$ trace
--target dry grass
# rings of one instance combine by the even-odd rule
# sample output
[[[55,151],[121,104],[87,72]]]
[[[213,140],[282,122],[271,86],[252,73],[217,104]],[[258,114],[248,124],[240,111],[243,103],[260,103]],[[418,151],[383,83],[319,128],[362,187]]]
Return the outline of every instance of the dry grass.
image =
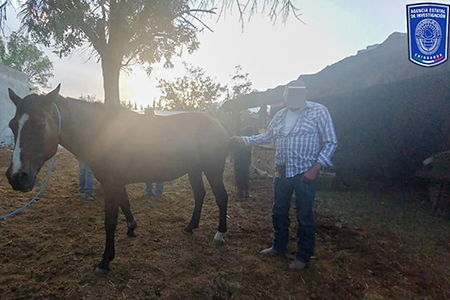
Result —
[[[193,207],[191,192],[186,176],[166,184],[164,196],[160,198],[142,198],[143,184],[128,186],[133,211],[138,221],[138,239],[127,239],[125,220],[121,214],[116,235],[116,258],[111,265],[112,271],[110,276],[99,278],[92,274],[93,266],[99,261],[104,245],[103,214],[103,198],[99,184],[95,186],[95,202],[85,202],[77,198],[77,165],[72,155],[62,150],[57,154],[54,172],[48,186],[38,201],[19,215],[0,222],[0,299],[281,299],[363,299],[368,300],[401,299],[450,299],[449,221],[431,216],[418,205],[417,195],[398,192],[319,192],[316,205],[317,227],[317,247],[312,267],[302,272],[290,272],[287,266],[295,251],[294,222],[291,232],[290,254],[287,259],[262,259],[257,252],[270,245],[272,235],[271,216],[271,180],[253,178],[253,198],[245,201],[236,201],[231,178],[231,167],[226,172],[227,188],[230,194],[229,209],[229,231],[226,236],[227,246],[216,247],[212,242],[218,221],[218,212],[212,194],[208,189],[199,230],[192,235],[182,235],[182,229],[189,220]],[[3,174],[0,178],[0,214],[6,213],[26,202],[32,195],[13,192]],[[0,173],[5,174],[11,153],[1,149],[0,154]]]

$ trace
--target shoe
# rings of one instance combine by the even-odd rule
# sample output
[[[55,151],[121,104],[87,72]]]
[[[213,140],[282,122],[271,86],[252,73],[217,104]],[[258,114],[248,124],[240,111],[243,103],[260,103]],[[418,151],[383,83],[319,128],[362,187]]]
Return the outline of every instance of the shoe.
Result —
[[[95,200],[93,196],[91,194],[87,193],[85,193],[83,198],[85,199],[83,200],[89,201],[93,201]]]
[[[285,252],[281,252],[277,250],[272,247],[265,249],[260,252],[261,255],[267,257],[280,257],[285,256]]]
[[[309,263],[306,263],[298,259],[296,259],[289,264],[289,269],[292,270],[301,270],[309,267]]]
[[[145,193],[141,196],[144,197],[151,197],[155,195],[152,193],[147,193],[143,192]]]

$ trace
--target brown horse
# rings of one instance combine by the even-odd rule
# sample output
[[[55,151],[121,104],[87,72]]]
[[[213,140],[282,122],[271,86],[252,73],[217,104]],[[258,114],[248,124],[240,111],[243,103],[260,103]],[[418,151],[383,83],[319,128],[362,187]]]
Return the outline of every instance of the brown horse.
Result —
[[[127,235],[134,238],[137,224],[131,211],[125,185],[130,183],[145,182],[162,182],[169,181],[188,174],[195,201],[194,211],[189,224],[184,230],[190,234],[198,226],[205,193],[202,177],[204,173],[214,193],[219,210],[219,225],[214,240],[223,243],[223,235],[227,229],[226,218],[228,197],[223,182],[223,175],[225,160],[229,153],[230,137],[222,125],[214,118],[202,113],[187,113],[164,117],[152,117],[140,115],[123,108],[114,108],[98,103],[89,103],[59,96],[60,85],[55,90],[46,95],[31,94],[22,99],[9,89],[10,97],[17,107],[16,113],[10,124],[16,143],[11,164],[6,174],[13,189],[25,192],[32,190],[38,173],[45,161],[49,160],[56,152],[59,144],[89,165],[104,189],[106,244],[103,258],[94,271],[98,274],[107,273],[115,254],[114,238],[117,222],[119,205],[126,217],[128,230]]]

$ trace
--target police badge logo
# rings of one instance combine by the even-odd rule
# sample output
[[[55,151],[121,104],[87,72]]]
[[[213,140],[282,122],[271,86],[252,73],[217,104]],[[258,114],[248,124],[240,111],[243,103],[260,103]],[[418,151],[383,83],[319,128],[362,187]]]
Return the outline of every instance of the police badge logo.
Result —
[[[414,63],[426,67],[431,67],[436,66],[446,61],[448,57],[448,39],[449,17],[449,10],[450,6],[445,4],[426,3],[415,4],[407,5],[408,35],[408,40],[409,60]]]

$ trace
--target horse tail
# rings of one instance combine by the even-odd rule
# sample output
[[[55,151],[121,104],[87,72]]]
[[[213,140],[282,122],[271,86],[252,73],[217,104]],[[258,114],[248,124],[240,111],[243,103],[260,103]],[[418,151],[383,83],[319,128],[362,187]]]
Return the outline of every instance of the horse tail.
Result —
[[[246,146],[239,143],[231,139],[230,145],[233,162],[234,174],[235,186],[237,187],[239,198],[249,198],[250,178],[251,151],[251,147]]]

